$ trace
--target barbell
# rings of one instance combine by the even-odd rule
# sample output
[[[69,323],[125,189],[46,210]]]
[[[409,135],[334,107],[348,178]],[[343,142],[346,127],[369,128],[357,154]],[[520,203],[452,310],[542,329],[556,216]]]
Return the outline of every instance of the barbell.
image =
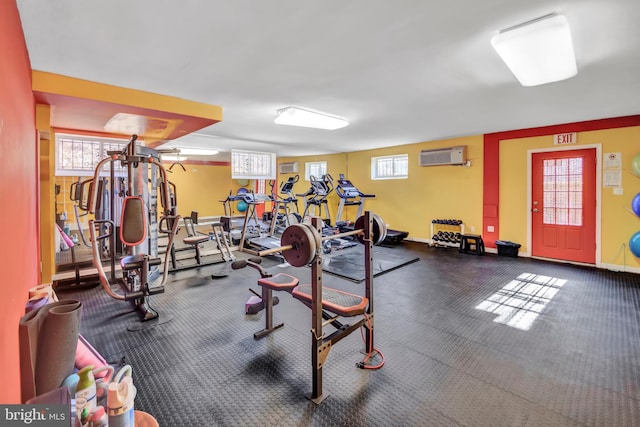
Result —
[[[259,251],[256,255],[263,256],[281,252],[286,261],[292,266],[297,267],[301,267],[309,264],[313,262],[322,243],[329,240],[351,236],[355,236],[358,241],[363,244],[365,243],[367,236],[364,236],[365,220],[365,215],[358,217],[354,225],[354,230],[333,235],[321,237],[319,232],[310,224],[305,222],[289,225],[281,235],[281,246],[276,248]],[[372,220],[372,240],[375,245],[382,243],[386,236],[387,230],[386,224],[381,217],[375,214],[371,214]]]

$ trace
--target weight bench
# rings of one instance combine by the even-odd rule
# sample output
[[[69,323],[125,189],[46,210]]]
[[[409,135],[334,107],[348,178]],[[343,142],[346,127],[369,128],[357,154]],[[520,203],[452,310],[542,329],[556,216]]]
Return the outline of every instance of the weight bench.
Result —
[[[207,235],[198,234],[194,224],[197,221],[194,221],[194,215],[197,219],[197,212],[192,212],[190,217],[184,217],[183,219],[188,236],[188,237],[183,238],[183,243],[192,246],[195,250],[195,256],[197,264],[200,265],[201,263],[201,258],[200,245],[205,242],[209,240],[209,236]]]
[[[279,273],[270,277],[262,277],[258,280],[258,284],[262,289],[262,293],[261,297],[265,307],[265,328],[258,332],[254,333],[254,338],[257,339],[264,337],[273,331],[284,326],[284,323],[273,326],[273,300],[272,291],[283,291],[291,293],[295,287],[299,285],[299,280],[293,276],[283,273]]]
[[[284,324],[273,325],[273,300],[272,291],[284,291],[289,293],[296,299],[311,308],[313,300],[312,295],[312,285],[308,284],[299,285],[299,280],[293,276],[283,273],[279,273],[271,277],[259,278],[258,283],[262,288],[262,294],[261,298],[265,305],[265,328],[258,332],[254,333],[254,338],[258,339],[263,337],[275,330],[281,328]],[[322,307],[324,320],[334,319],[336,328],[340,330],[344,326],[336,321],[334,317],[327,313],[328,312],[344,317],[352,317],[364,314],[369,303],[368,298],[335,289],[323,287],[322,292]]]
[[[323,287],[322,292],[322,309],[343,317],[351,317],[364,314],[369,302],[368,298],[338,290],[330,288]],[[292,292],[292,296],[310,307],[312,302],[312,285],[306,284],[295,287]]]
[[[329,394],[323,393],[322,380],[322,370],[332,345],[361,328],[366,328],[363,338],[365,342],[365,359],[355,365],[363,369],[379,369],[384,363],[384,356],[374,347],[373,280],[373,244],[383,240],[386,233],[385,225],[380,218],[368,211],[356,221],[356,230],[339,235],[357,235],[360,242],[364,244],[365,297],[338,290],[324,287],[322,283],[322,244],[323,238],[320,233],[323,223],[319,217],[312,217],[310,225],[302,224],[295,224],[288,227],[282,237],[280,247],[259,252],[255,255],[262,256],[281,250],[291,267],[311,266],[311,284],[300,285],[298,279],[283,272],[272,276],[259,266],[259,262],[241,260],[234,263],[234,270],[249,265],[260,272],[261,276],[258,282],[262,289],[262,301],[265,311],[265,328],[253,335],[258,340],[284,325],[273,325],[273,291],[286,291],[311,309],[311,339],[312,391],[309,399],[319,405]],[[382,362],[375,366],[370,363],[371,358],[378,354],[382,357]],[[341,323],[341,318],[350,318],[360,316],[350,324]],[[329,324],[336,330],[325,334],[322,329]]]

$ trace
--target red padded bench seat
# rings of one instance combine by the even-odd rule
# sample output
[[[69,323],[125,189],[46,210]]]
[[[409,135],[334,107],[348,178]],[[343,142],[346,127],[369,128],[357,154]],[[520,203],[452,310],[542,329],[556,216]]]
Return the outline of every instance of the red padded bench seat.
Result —
[[[328,311],[344,317],[349,317],[364,314],[368,304],[368,299],[365,297],[329,288],[323,287],[322,298],[322,308]],[[298,285],[292,292],[293,297],[307,304],[312,304],[312,284]]]
[[[183,243],[191,245],[197,245],[205,242],[209,240],[209,236],[207,235],[198,235],[194,236],[188,237],[183,238]]]
[[[299,283],[299,279],[293,276],[283,273],[279,273],[271,277],[258,279],[258,285],[277,291],[282,291],[291,292]]]

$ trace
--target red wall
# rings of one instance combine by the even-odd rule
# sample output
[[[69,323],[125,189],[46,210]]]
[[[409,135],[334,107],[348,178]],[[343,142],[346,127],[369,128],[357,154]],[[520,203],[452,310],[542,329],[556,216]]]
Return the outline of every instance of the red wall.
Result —
[[[31,87],[31,69],[18,10],[15,0],[1,0],[0,5],[0,51],[3,57],[0,61],[0,205],[0,226],[2,230],[0,248],[0,364],[2,371],[0,394],[0,403],[20,403],[20,391],[18,327],[19,321],[24,312],[28,289],[39,284],[39,242],[37,212],[38,179],[35,121],[35,105]]]
[[[496,248],[495,240],[499,239],[499,150],[500,141],[504,140],[565,133],[579,132],[637,126],[640,126],[640,115],[629,116],[563,124],[493,133],[484,135],[484,165],[483,188],[483,239],[486,246]],[[495,227],[493,232],[487,231],[489,226]]]

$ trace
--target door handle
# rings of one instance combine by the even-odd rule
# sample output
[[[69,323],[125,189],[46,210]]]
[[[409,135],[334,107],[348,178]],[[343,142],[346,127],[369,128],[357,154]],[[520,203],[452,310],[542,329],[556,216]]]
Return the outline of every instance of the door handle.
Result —
[[[533,208],[531,211],[534,213],[538,213],[539,211],[539,209],[537,208]]]

